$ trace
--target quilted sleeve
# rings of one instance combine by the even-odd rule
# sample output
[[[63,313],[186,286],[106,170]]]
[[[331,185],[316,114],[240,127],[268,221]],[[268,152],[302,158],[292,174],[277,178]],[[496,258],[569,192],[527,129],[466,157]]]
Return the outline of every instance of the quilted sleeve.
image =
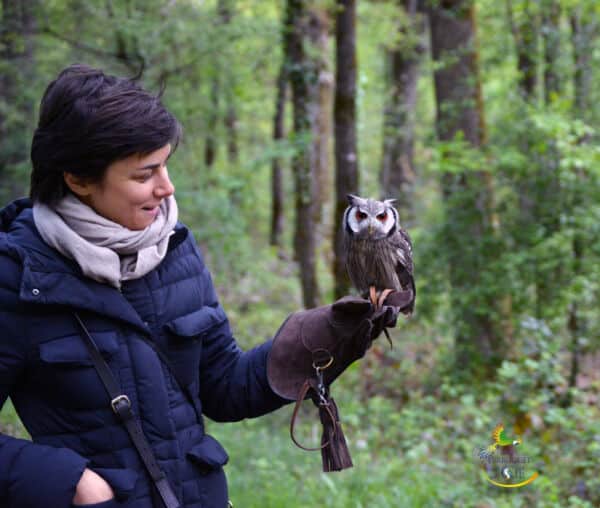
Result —
[[[234,339],[227,318],[208,331],[203,338],[202,357],[200,368],[200,394],[204,413],[210,418],[216,421],[238,421],[245,418],[259,416],[274,410],[289,402],[274,393],[267,380],[267,358],[272,345],[270,340],[248,351],[242,351]],[[209,271],[205,269],[203,273],[204,304],[216,308],[220,308]]]
[[[38,508],[42,506],[50,508],[70,508],[76,486],[88,461],[73,451],[65,448],[55,448],[0,434],[0,506],[10,508]],[[7,397],[16,389],[27,362],[28,344],[22,335],[26,327],[27,314],[18,301],[16,290],[19,286],[20,265],[0,252],[0,407],[4,406]]]

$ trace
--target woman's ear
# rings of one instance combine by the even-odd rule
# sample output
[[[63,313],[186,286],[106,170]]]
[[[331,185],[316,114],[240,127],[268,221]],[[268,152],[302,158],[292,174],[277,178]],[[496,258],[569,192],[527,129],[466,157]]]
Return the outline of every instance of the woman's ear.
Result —
[[[90,181],[73,174],[74,173],[66,172],[63,172],[63,177],[66,184],[69,188],[76,196],[81,197],[85,197],[89,195],[92,191],[92,184]]]

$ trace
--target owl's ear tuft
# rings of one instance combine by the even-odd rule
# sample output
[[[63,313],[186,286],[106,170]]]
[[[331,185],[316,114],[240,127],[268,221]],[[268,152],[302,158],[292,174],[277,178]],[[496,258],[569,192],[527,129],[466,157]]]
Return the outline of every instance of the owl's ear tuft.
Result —
[[[359,204],[359,203],[362,199],[359,196],[351,194],[347,194],[347,198],[349,205],[353,206]]]
[[[391,198],[389,199],[385,199],[384,202],[386,205],[394,207],[397,202],[397,199],[395,198]]]

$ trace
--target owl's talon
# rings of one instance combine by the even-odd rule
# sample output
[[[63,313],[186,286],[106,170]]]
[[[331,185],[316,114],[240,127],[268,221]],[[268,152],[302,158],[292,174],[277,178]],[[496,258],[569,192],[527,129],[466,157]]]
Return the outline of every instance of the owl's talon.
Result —
[[[387,298],[394,290],[390,289],[384,289],[380,294],[378,301],[377,309],[381,309],[383,307],[384,303]]]
[[[375,286],[370,286],[369,291],[370,296],[370,300],[373,305],[377,310],[378,308],[378,297],[377,292]]]

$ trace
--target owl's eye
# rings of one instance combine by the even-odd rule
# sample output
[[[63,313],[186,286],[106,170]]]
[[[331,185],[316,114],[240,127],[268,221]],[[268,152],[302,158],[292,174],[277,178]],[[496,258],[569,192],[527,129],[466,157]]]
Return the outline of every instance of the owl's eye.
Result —
[[[384,222],[387,218],[387,211],[384,211],[376,216],[379,221]]]
[[[357,220],[363,220],[367,218],[367,214],[366,213],[359,210],[357,210],[355,215],[356,215]]]

